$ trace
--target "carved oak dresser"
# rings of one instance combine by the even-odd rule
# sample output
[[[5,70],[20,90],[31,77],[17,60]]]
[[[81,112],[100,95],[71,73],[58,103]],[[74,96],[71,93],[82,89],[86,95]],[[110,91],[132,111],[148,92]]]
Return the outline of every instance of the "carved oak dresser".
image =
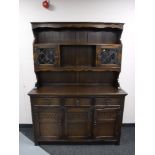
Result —
[[[31,101],[32,115],[34,131],[35,144],[37,145],[43,143],[78,143],[85,142],[90,143],[94,142],[119,144],[120,140],[125,95],[127,95],[119,86],[118,80],[121,69],[122,45],[120,39],[123,28],[123,23],[109,23],[63,22],[34,22],[32,26],[34,37],[33,49],[34,67],[37,80],[35,87],[29,94]]]

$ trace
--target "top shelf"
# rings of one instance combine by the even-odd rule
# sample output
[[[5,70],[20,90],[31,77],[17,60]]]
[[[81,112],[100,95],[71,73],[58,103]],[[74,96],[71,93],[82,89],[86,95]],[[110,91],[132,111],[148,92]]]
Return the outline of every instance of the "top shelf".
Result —
[[[46,22],[44,23],[32,23],[33,32],[35,39],[35,43],[67,43],[65,42],[69,43],[72,42],[77,43],[81,42],[85,43],[108,44],[116,44],[120,42],[121,35],[123,30],[123,24],[121,23],[57,23],[59,22],[51,23]]]
[[[39,28],[43,28],[47,27],[48,28],[103,28],[101,29],[106,28],[112,28],[123,29],[123,27],[124,23],[110,23],[106,22],[108,23],[102,22],[31,22],[33,30],[34,29]]]

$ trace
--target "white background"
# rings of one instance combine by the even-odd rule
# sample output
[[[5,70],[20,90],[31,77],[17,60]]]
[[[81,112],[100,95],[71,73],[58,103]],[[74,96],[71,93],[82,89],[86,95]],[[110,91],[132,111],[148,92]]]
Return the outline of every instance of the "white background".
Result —
[[[123,121],[125,123],[134,123],[135,121],[134,108],[135,110],[134,91],[134,57],[135,53],[134,46],[134,0],[51,0],[52,7],[48,10],[42,7],[42,0],[20,0],[20,62],[20,95],[19,93],[20,101],[19,99],[20,110],[19,123],[32,123],[31,116],[30,100],[27,94],[34,86],[36,80],[34,72],[33,63],[33,52],[32,50],[33,36],[30,22],[39,21],[73,21],[108,22],[121,22],[125,23],[124,30],[122,34],[123,51],[122,62],[122,69],[119,80],[121,87],[129,94],[126,98],[125,105]]]

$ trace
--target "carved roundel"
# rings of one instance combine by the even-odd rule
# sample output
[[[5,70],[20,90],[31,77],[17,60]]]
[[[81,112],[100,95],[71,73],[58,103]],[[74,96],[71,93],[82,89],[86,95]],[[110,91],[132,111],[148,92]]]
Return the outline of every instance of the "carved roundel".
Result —
[[[99,59],[102,65],[103,64],[117,64],[118,63],[117,56],[118,55],[117,51],[118,53],[117,49],[111,48],[105,48],[101,49],[101,52],[99,54]]]
[[[34,52],[35,56],[35,60],[34,61],[35,65],[44,64],[54,64],[55,62],[55,49],[53,48],[35,48]]]

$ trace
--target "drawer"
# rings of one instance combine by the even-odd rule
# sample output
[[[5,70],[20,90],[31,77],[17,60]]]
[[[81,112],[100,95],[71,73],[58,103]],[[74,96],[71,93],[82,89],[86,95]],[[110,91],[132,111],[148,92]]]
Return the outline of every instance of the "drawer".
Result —
[[[60,105],[61,101],[60,103],[60,98],[32,98],[31,100],[34,105]]]
[[[121,102],[121,98],[117,97],[101,97],[99,98],[95,98],[95,104],[98,105],[120,105],[122,101]]]
[[[66,105],[64,106],[90,106],[92,103],[92,99],[90,98],[65,98],[64,104]]]

